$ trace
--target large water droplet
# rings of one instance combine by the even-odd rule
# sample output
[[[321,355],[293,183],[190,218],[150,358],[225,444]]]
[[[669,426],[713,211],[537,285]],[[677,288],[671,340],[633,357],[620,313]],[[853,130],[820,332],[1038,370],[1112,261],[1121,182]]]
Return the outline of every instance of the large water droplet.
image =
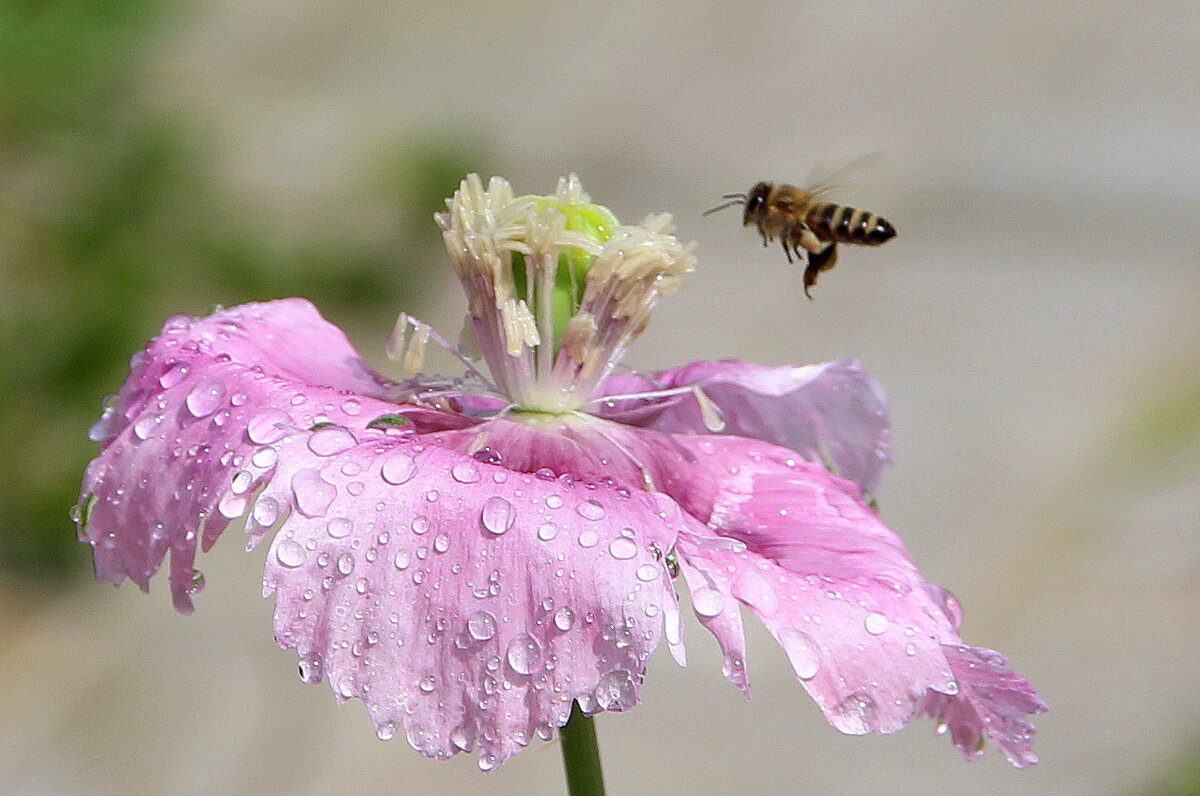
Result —
[[[481,520],[483,527],[491,533],[499,535],[504,533],[511,528],[515,521],[516,515],[514,507],[507,499],[499,496],[493,496],[485,502],[481,512]]]
[[[232,493],[236,495],[241,495],[248,491],[253,481],[253,477],[250,472],[243,470],[239,470],[233,477],[230,488]]]
[[[575,509],[578,514],[586,519],[596,521],[603,519],[606,515],[605,510],[601,503],[594,499],[589,499],[580,503]]]
[[[637,553],[637,544],[632,539],[622,536],[612,541],[609,546],[609,553],[614,559],[625,560],[631,559],[635,557]]]
[[[527,634],[522,633],[515,637],[508,645],[506,657],[510,667],[518,674],[528,675],[535,671],[540,661],[541,650],[537,642]]]
[[[829,720],[835,727],[846,734],[859,735],[871,732],[878,726],[878,707],[872,698],[863,691],[858,691],[847,697],[828,711]]]
[[[266,445],[276,442],[286,436],[292,421],[289,415],[279,409],[268,409],[252,418],[247,425],[246,433],[251,442],[262,445]]]
[[[253,519],[263,528],[269,528],[275,523],[279,516],[280,509],[278,501],[274,498],[269,496],[263,496],[257,501],[252,512]]]
[[[189,373],[190,369],[188,365],[180,363],[174,363],[167,368],[160,376],[158,380],[160,385],[165,389],[169,389],[183,381]]]
[[[312,518],[324,516],[337,494],[336,487],[322,478],[319,471],[314,468],[307,468],[298,472],[293,476],[291,484],[293,494],[297,508],[306,516]]]
[[[479,641],[485,641],[491,639],[496,634],[496,622],[492,614],[486,611],[477,611],[469,617],[467,623],[468,631],[473,638]]]
[[[423,535],[429,530],[430,522],[426,516],[422,515],[419,515],[411,521],[410,526],[414,534],[419,535]]]
[[[820,668],[820,659],[817,645],[809,635],[801,631],[790,628],[785,628],[780,633],[778,638],[788,657],[798,678],[808,680],[815,677]]]
[[[598,544],[600,538],[598,532],[591,530],[586,530],[580,534],[578,541],[581,546],[585,548],[591,548]]]
[[[278,458],[278,454],[275,448],[269,446],[260,448],[251,456],[251,461],[254,466],[263,469],[267,469],[275,465]]]
[[[314,454],[324,457],[332,456],[353,448],[357,443],[352,433],[347,429],[340,426],[333,425],[320,427],[310,435],[307,442],[307,446]]]
[[[302,546],[293,540],[284,540],[276,547],[276,557],[280,564],[289,568],[293,568],[301,566],[307,557]]]
[[[638,567],[635,574],[639,581],[647,582],[652,581],[659,576],[660,568],[652,564],[645,564]]]
[[[196,417],[204,417],[215,411],[220,405],[225,393],[225,389],[222,383],[214,379],[202,379],[194,386],[185,399],[185,405],[190,413]]]
[[[343,575],[348,575],[354,570],[355,564],[355,558],[352,553],[346,552],[339,556],[337,563],[337,570]]]
[[[558,609],[554,615],[554,623],[557,628],[562,631],[568,631],[572,627],[574,619],[574,612],[567,608],[563,607]]]
[[[448,534],[440,534],[435,537],[433,544],[433,549],[439,553],[443,553],[447,551],[450,545],[450,540]]]
[[[877,612],[872,612],[867,615],[864,620],[864,625],[866,630],[869,634],[877,636],[882,634],[886,631],[890,624],[889,620],[884,614]]]
[[[337,517],[330,520],[326,526],[327,533],[333,538],[339,539],[348,536],[351,532],[353,528],[353,522],[349,518]]]
[[[143,440],[149,439],[158,429],[163,420],[163,415],[156,413],[148,413],[141,416],[133,425],[133,430],[134,434],[138,439]]]
[[[242,516],[245,510],[248,500],[247,496],[235,494],[231,492],[224,495],[218,503],[218,512],[227,519],[235,519]]]
[[[397,728],[395,721],[388,721],[381,724],[377,727],[377,735],[380,740],[387,741],[392,739],[395,735]]]
[[[381,467],[381,476],[385,481],[394,485],[400,485],[406,483],[414,476],[417,466],[416,461],[411,455],[401,452],[395,452],[385,459]]]
[[[451,469],[451,476],[457,481],[465,484],[476,483],[480,481],[481,477],[478,468],[472,464],[465,462],[458,462]]]
[[[409,552],[405,550],[398,551],[394,558],[394,565],[397,569],[402,571],[407,569],[411,563],[411,556]]]
[[[552,522],[544,522],[539,528],[537,532],[538,538],[543,541],[549,541],[555,538],[558,532],[557,526]]]
[[[711,617],[719,615],[724,608],[724,597],[721,592],[714,588],[708,587],[701,587],[692,593],[692,600],[694,609],[697,614],[704,617]]]
[[[595,692],[595,698],[601,708],[618,711],[633,707],[636,703],[636,691],[634,681],[629,671],[618,669],[609,672],[600,677]]]

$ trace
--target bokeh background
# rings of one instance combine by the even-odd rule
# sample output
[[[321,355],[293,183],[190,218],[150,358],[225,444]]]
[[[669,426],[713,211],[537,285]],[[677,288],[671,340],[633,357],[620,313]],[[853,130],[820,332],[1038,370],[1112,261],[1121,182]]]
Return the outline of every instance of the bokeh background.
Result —
[[[436,763],[374,735],[360,703],[337,708],[327,688],[300,684],[293,653],[276,650],[260,581],[263,550],[246,555],[233,530],[200,564],[209,580],[193,617],[176,616],[161,584],[149,594],[97,585],[67,514],[93,446],[85,434],[137,351],[170,314],[295,294],[310,297],[378,366],[394,314],[404,308],[452,335],[463,310],[430,216],[467,170],[506,175],[520,191],[547,192],[561,173],[578,171],[592,195],[628,220],[669,209],[702,258],[688,289],[667,301],[630,361],[643,369],[721,356],[784,364],[858,355],[886,386],[893,405],[897,461],[880,494],[884,518],[903,535],[928,578],[955,591],[966,608],[965,638],[1003,650],[1054,707],[1038,721],[1040,766],[1016,772],[995,752],[967,765],[926,720],[890,737],[845,738],[827,726],[764,631],[750,628],[752,703],[723,681],[714,642],[693,623],[688,670],[657,654],[641,707],[598,719],[611,794],[1200,794],[1200,200],[1200,7],[1193,3],[1042,2],[1037,4],[741,2],[560,4],[245,0],[0,1],[0,692],[0,792],[27,794],[563,794],[558,748],[542,743],[486,776],[470,757]],[[885,165],[844,198],[889,216],[901,234],[881,250],[849,250],[806,302],[798,273],[728,214],[700,217],[717,196],[763,179],[801,182],[814,163],[844,161],[882,150]]]

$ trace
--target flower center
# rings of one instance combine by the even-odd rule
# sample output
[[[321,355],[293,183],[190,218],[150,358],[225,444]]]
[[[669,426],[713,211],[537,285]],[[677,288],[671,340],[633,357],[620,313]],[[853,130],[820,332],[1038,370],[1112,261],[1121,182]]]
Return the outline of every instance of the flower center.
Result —
[[[644,329],[659,298],[681,287],[683,276],[694,269],[693,246],[678,243],[669,214],[648,216],[641,225],[621,225],[609,209],[591,202],[575,175],[560,180],[555,195],[515,197],[507,181],[493,177],[485,190],[477,174],[466,178],[437,220],[468,298],[468,320],[496,385],[519,410],[556,414],[580,410]]]

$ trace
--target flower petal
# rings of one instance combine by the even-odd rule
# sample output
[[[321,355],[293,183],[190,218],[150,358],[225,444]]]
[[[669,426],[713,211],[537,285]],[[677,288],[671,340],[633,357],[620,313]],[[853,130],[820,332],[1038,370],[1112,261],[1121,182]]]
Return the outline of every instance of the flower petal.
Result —
[[[852,358],[822,364],[797,367],[767,367],[739,361],[694,362],[680,368],[647,374],[627,373],[610,377],[601,386],[600,396],[614,396],[695,385],[714,403],[725,424],[722,433],[753,438],[790,448],[809,460],[828,464],[838,474],[858,483],[870,493],[877,488],[884,464],[890,462],[891,436],[886,398],[879,384]],[[602,403],[600,413],[615,421],[673,432],[710,433],[701,404],[693,393],[685,393],[662,399],[633,399]]]
[[[306,681],[329,679],[339,697],[361,696],[383,738],[404,727],[411,743],[425,754],[442,757],[477,746],[485,769],[497,765],[537,735],[549,738],[577,698],[588,712],[625,709],[637,703],[646,660],[661,638],[663,617],[679,613],[661,552],[670,549],[684,517],[668,497],[606,485],[519,473],[423,441],[402,416],[410,409],[372,396],[383,382],[368,371],[341,336],[302,301],[240,307],[200,320],[175,318],[143,354],[105,423],[104,450],[88,469],[81,507],[82,537],[93,546],[98,578],[118,585],[127,576],[145,587],[169,550],[175,606],[189,612],[196,584],[192,567],[200,535],[207,549],[231,519],[246,513],[252,544],[274,530],[263,586],[277,595],[276,634],[281,646],[298,648]],[[282,346],[276,358],[269,342],[287,334],[323,344],[304,355],[330,359],[303,366],[290,361],[294,347]],[[359,393],[298,380],[297,373],[365,390]]]
[[[948,731],[952,741],[970,760],[982,755],[985,736],[998,746],[1014,766],[1022,768],[1038,763],[1038,758],[1031,748],[1035,727],[1024,716],[1046,712],[1049,708],[1037,694],[1030,683],[1007,667],[1007,660],[995,650],[957,645],[947,645],[945,652],[960,686],[960,692],[953,696],[929,692],[922,711],[938,720],[938,732]]]
[[[690,528],[677,538],[678,560],[693,589],[693,606],[726,650],[741,651],[733,620],[714,628],[714,620],[745,605],[760,619],[785,650],[798,677],[833,725],[846,733],[891,732],[902,728],[920,710],[944,718],[960,748],[986,734],[1019,766],[1035,761],[1029,746],[1033,728],[1022,716],[1045,709],[1030,686],[995,659],[962,645],[956,630],[959,618],[957,603],[944,591],[925,583],[903,544],[863,501],[859,487],[807,462],[797,462],[788,450],[740,438],[680,436],[676,443],[697,453],[691,472],[698,486],[694,493],[674,496],[689,513],[707,521],[709,533]],[[706,479],[700,474],[706,467],[726,477]]]

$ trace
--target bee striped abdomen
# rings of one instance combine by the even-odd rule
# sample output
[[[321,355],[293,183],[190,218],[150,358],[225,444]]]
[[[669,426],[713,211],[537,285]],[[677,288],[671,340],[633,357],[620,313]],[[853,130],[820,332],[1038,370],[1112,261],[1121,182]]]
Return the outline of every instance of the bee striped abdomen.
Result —
[[[833,203],[825,203],[812,208],[808,215],[808,223],[820,240],[861,245],[879,245],[894,237],[896,233],[891,224],[881,217],[871,212]]]

